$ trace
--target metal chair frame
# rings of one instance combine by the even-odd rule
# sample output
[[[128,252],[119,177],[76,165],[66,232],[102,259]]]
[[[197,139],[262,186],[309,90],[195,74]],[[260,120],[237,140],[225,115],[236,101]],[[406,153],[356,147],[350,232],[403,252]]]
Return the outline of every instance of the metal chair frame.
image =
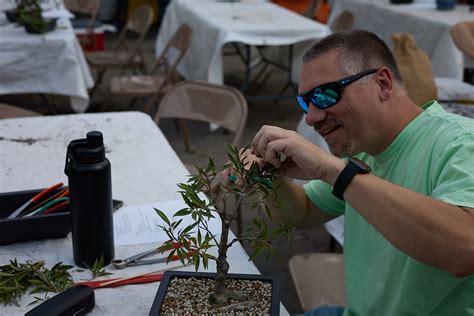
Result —
[[[91,90],[90,94],[91,98],[97,88],[100,84],[107,69],[114,68],[132,69],[135,73],[140,68],[142,72],[146,72],[146,66],[141,49],[144,38],[150,27],[153,20],[153,9],[147,5],[142,5],[136,9],[122,30],[116,42],[115,42],[111,52],[103,52],[86,54],[86,58],[90,66],[97,69],[97,78],[94,86]],[[133,33],[138,35],[138,38],[131,45],[125,36],[129,33]],[[94,60],[94,56],[105,56],[105,59],[109,59],[108,62],[99,62]],[[119,53],[124,53],[126,57],[124,61],[117,60]]]

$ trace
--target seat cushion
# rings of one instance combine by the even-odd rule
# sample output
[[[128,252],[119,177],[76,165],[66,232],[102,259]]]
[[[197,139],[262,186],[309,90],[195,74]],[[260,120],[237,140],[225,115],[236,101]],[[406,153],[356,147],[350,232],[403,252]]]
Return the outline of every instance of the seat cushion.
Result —
[[[102,67],[107,68],[118,67],[122,67],[131,65],[138,66],[143,64],[143,59],[139,56],[135,55],[132,59],[132,54],[127,52],[120,52],[102,51],[97,52],[86,53],[86,58],[89,64],[95,67]]]
[[[136,97],[152,95],[159,92],[162,87],[164,81],[164,77],[156,76],[137,75],[135,76],[124,76],[114,77],[111,79],[110,88],[112,93],[117,95],[138,96]]]

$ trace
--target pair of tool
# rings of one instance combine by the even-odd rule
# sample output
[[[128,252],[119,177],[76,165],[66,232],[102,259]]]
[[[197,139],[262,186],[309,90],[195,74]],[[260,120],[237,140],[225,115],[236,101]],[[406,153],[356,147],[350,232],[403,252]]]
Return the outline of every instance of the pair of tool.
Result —
[[[61,182],[54,185],[43,190],[34,196],[8,216],[7,219],[11,219],[27,214],[30,216],[34,215],[39,214],[48,210],[48,214],[52,212],[51,208],[56,207],[55,211],[59,209],[59,205],[61,205],[57,203],[62,203],[61,208],[65,206],[69,202],[65,199],[60,199],[66,197],[70,192],[66,189],[54,195],[47,198],[51,193],[63,186],[63,182]],[[44,200],[41,202],[39,201]]]
[[[135,255],[124,259],[118,259],[111,261],[115,268],[119,269],[123,269],[127,267],[151,264],[162,263],[169,261],[179,260],[179,255],[174,255],[170,258],[167,256],[158,258],[143,260],[139,260],[145,257],[150,256],[154,254],[161,253],[162,251],[161,246]],[[184,246],[178,243],[172,243],[172,249],[178,249]],[[191,251],[186,254],[186,256],[191,256],[193,252]]]
[[[154,271],[131,276],[114,278],[104,279],[100,280],[86,281],[75,283],[75,285],[85,285],[95,289],[98,288],[104,288],[120,286],[124,285],[137,284],[156,282],[161,281],[164,272],[167,271],[173,270],[184,266],[180,264],[178,265],[170,266],[166,266],[166,268]]]

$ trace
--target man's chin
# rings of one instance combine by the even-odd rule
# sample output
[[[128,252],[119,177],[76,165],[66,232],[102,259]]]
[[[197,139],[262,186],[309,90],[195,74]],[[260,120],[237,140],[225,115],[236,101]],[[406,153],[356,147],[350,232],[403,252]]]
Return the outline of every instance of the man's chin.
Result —
[[[328,143],[328,147],[329,147],[331,153],[335,156],[339,158],[345,158],[350,157],[353,155],[351,149],[350,151],[351,146],[348,144],[344,145],[346,146],[341,146],[337,144]]]

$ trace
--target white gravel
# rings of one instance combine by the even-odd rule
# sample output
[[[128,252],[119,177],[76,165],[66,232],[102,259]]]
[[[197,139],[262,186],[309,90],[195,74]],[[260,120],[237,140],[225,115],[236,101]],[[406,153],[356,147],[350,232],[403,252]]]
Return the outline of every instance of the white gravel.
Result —
[[[229,290],[238,291],[243,296],[235,300],[231,300],[230,304],[242,302],[247,302],[235,310],[225,312],[210,304],[209,298],[212,293],[214,286],[214,279],[180,278],[173,278],[170,282],[161,310],[161,315],[261,315],[270,315],[271,297],[271,283],[257,280],[244,280],[228,279],[226,283]]]

